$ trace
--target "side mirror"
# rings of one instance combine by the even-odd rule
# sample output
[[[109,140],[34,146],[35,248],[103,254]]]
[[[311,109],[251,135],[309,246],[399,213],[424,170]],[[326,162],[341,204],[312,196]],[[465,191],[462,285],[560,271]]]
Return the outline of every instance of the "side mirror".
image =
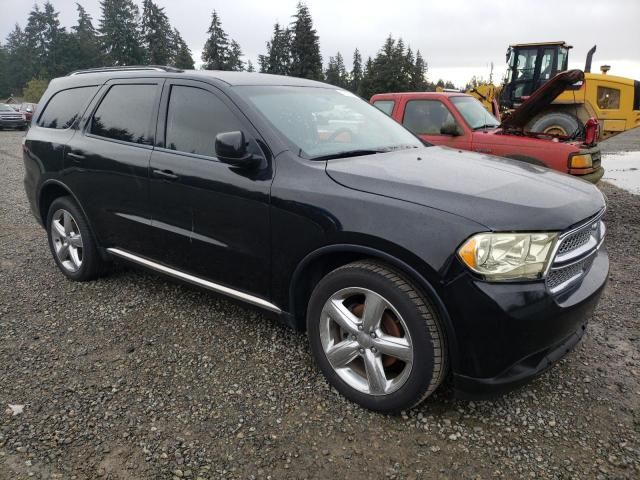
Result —
[[[453,123],[449,123],[444,125],[443,125],[440,130],[440,134],[445,135],[453,136],[454,137],[461,136],[462,134],[457,124]]]
[[[250,167],[254,165],[257,157],[251,154],[247,150],[247,144],[243,132],[239,131],[234,131],[230,132],[225,132],[217,134],[215,141],[215,152],[217,157],[221,162],[240,167]]]

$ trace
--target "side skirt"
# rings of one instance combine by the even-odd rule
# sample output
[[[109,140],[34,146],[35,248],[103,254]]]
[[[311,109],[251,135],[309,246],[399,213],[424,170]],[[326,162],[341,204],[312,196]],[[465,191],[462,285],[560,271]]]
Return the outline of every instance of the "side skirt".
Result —
[[[198,277],[152,261],[123,250],[116,248],[107,248],[107,251],[111,254],[124,259],[151,269],[158,272],[163,273],[178,279],[233,298],[265,309],[280,314],[282,313],[281,309],[275,305],[263,299]]]

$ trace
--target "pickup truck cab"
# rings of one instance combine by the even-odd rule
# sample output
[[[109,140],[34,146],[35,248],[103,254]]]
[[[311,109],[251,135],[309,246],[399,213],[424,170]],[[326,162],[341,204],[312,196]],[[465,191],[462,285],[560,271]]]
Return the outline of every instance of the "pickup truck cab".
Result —
[[[462,93],[442,92],[418,92],[414,93],[387,93],[374,95],[369,102],[382,110],[422,139],[432,144],[489,154],[523,161],[551,168],[561,172],[572,174],[595,184],[605,174],[601,164],[599,147],[594,144],[586,145],[581,141],[543,134],[515,130],[507,127],[484,109],[481,103],[473,97]]]

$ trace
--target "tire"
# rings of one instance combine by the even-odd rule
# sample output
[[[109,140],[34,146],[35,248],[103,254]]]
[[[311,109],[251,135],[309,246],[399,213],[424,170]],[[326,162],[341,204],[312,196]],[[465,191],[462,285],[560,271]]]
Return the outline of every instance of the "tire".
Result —
[[[447,355],[444,333],[435,311],[428,299],[398,271],[375,261],[357,261],[338,268],[325,276],[314,289],[309,302],[307,318],[307,328],[312,354],[316,363],[331,385],[347,398],[369,409],[382,412],[395,413],[415,406],[435,391],[445,378],[447,367]]]
[[[570,136],[580,128],[580,123],[575,117],[567,113],[555,112],[549,112],[537,117],[526,126],[528,131],[544,133],[555,133],[567,136]]]
[[[71,197],[59,197],[52,202],[48,212],[46,225],[50,250],[56,263],[63,274],[75,281],[88,281],[99,277],[104,271],[104,262],[100,256],[96,242],[92,234],[85,216]]]

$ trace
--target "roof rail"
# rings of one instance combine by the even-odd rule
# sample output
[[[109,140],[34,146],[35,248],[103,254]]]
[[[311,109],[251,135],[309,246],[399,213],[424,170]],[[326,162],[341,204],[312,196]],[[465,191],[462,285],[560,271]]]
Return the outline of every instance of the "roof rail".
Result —
[[[180,73],[184,70],[175,67],[155,65],[131,65],[129,66],[123,66],[101,67],[86,69],[77,70],[70,73],[66,76],[73,76],[81,74],[105,72],[124,71],[133,71],[148,70],[169,72],[176,73]]]

